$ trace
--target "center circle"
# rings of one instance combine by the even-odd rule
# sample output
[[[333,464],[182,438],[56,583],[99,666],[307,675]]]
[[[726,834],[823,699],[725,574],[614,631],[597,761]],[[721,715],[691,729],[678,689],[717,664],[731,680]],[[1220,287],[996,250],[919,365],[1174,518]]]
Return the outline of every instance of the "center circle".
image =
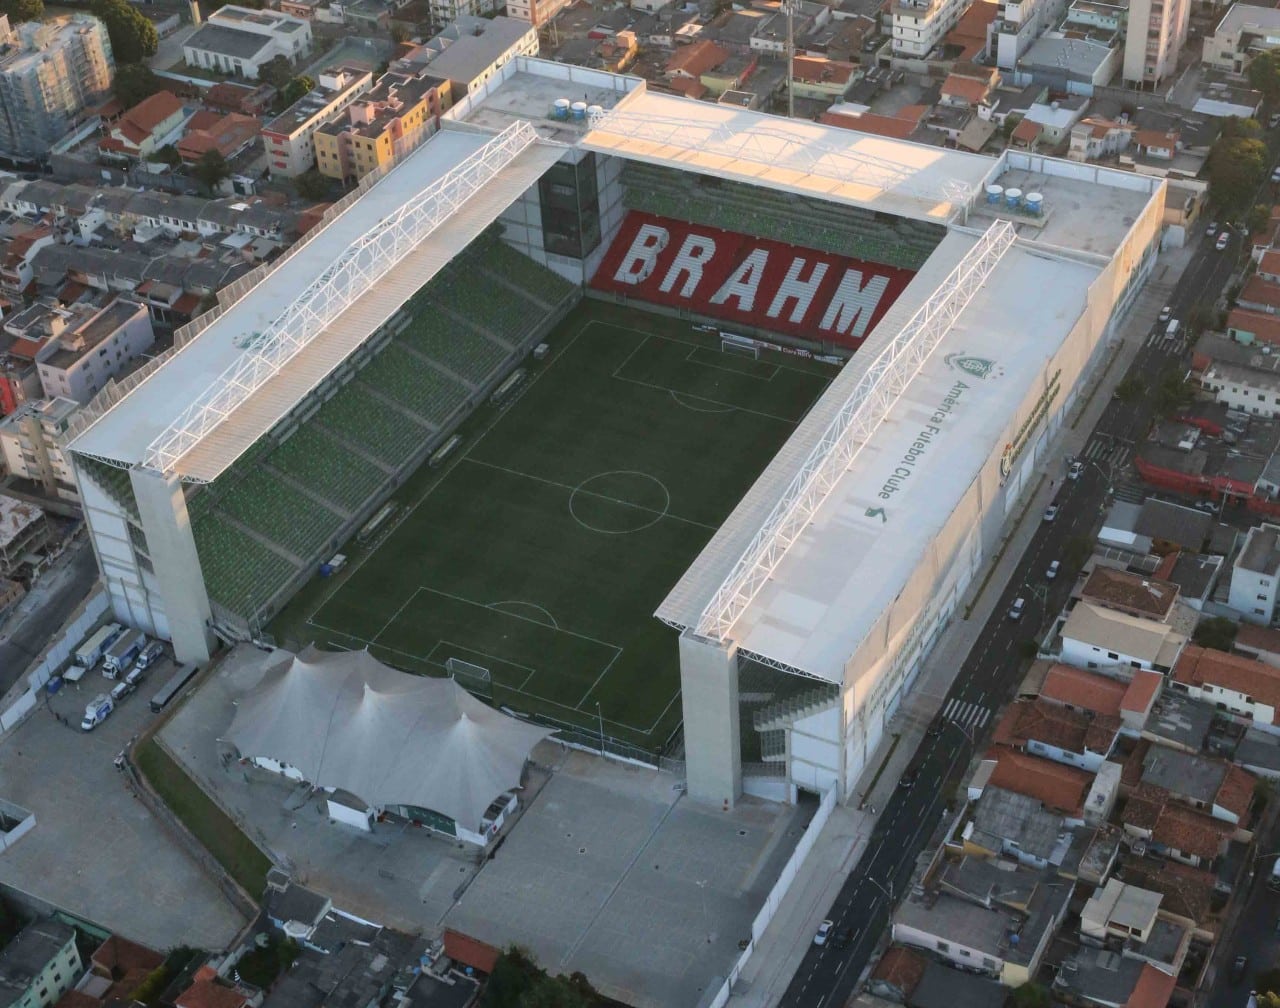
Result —
[[[669,512],[670,495],[662,481],[646,473],[630,470],[616,470],[597,474],[579,483],[569,495],[569,513],[581,526],[593,532],[614,535],[638,532],[659,522]]]

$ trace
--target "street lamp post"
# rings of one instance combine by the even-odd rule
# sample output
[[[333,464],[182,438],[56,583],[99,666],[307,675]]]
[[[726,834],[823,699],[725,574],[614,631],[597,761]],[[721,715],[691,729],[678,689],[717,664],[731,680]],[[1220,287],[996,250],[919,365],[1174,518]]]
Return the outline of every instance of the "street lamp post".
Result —
[[[976,749],[976,741],[974,736],[968,728],[957,721],[953,719],[948,719],[945,723],[958,729],[968,741],[971,747]]]
[[[893,892],[893,884],[892,879],[889,880],[887,888],[875,879],[869,876],[864,876],[865,880],[876,886],[888,899],[891,904],[896,901]]]

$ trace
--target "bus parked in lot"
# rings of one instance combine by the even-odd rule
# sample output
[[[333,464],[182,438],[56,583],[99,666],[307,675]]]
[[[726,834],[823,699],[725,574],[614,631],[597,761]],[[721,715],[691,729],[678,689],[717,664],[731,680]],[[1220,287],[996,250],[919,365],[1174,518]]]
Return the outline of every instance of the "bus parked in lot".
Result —
[[[180,666],[160,690],[150,701],[150,707],[153,712],[159,713],[195,675],[198,670],[197,666],[193,664],[185,664]]]

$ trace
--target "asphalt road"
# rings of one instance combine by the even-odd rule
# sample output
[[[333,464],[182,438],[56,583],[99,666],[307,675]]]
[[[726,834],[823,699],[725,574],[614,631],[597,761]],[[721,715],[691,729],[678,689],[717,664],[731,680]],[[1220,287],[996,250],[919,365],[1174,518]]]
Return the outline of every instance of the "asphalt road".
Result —
[[[939,714],[910,763],[907,775],[916,774],[914,787],[899,787],[883,808],[865,851],[827,915],[849,940],[810,947],[780,1003],[787,1008],[834,1008],[846,1002],[888,923],[890,906],[897,902],[910,881],[915,862],[938,822],[944,799],[992,725],[996,711],[1010,698],[1023,672],[1022,644],[1039,636],[1066,603],[1076,572],[1067,568],[1068,545],[1074,538],[1090,543],[1112,492],[1124,493],[1135,440],[1145,436],[1152,417],[1147,396],[1111,400],[1081,454],[1088,463],[1079,479],[1065,480],[1065,459],[1054,501],[1060,509],[1054,522],[1043,521],[946,697]],[[1193,238],[1200,244],[1175,288],[1172,316],[1185,321],[1194,304],[1211,304],[1222,292],[1241,251],[1239,235],[1232,235],[1228,250],[1219,253],[1203,230]],[[1152,318],[1153,332],[1140,350],[1128,374],[1148,383],[1166,371],[1187,369],[1186,339],[1162,340]],[[1007,612],[1017,596],[1025,599],[1026,611],[1016,623]],[[1063,560],[1063,569],[1053,581],[1044,576],[1052,560]]]
[[[1207,1001],[1207,1008],[1244,1008],[1256,973],[1271,968],[1280,947],[1280,895],[1266,888],[1271,863],[1267,861],[1258,866],[1262,869],[1253,876],[1246,895],[1247,901],[1236,926],[1235,937],[1229,954],[1223,957],[1214,986]],[[1230,965],[1235,956],[1245,954],[1249,960],[1244,977],[1237,983],[1233,983],[1230,976]]]
[[[0,644],[0,695],[6,693],[30,663],[38,657],[52,635],[87,595],[97,577],[97,566],[93,551],[82,539],[73,547],[74,553],[66,558],[65,564],[43,576],[57,579],[57,585],[46,589],[37,585],[37,591],[48,591],[41,605],[24,616],[15,615],[4,628],[5,638]]]

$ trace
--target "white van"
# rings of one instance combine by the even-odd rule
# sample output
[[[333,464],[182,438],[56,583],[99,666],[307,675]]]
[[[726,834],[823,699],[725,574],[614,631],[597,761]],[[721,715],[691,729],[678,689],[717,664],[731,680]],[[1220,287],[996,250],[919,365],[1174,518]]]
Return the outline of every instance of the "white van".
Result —
[[[1172,340],[1177,336],[1180,330],[1180,321],[1177,319],[1172,319],[1168,322],[1163,339]]]

